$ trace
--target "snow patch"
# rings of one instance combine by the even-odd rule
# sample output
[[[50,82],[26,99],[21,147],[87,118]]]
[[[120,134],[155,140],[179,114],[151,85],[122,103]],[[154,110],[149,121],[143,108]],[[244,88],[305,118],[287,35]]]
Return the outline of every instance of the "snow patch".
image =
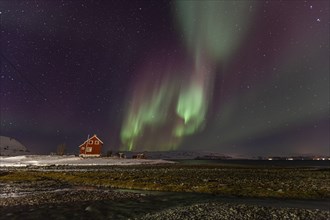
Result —
[[[73,155],[66,156],[30,155],[25,156],[5,157],[4,156],[0,157],[0,167],[16,167],[39,166],[97,166],[122,165],[131,165],[150,164],[154,164],[175,163],[171,161],[167,161],[158,159],[159,160],[137,159],[130,159],[108,158],[85,158],[77,157]]]

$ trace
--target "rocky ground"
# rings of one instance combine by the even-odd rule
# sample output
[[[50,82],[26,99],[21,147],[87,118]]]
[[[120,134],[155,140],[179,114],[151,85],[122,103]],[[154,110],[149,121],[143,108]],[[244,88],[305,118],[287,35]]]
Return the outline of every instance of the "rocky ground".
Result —
[[[153,203],[144,201],[148,196],[142,194],[118,192],[103,190],[95,190],[79,189],[70,191],[66,190],[50,193],[43,192],[37,195],[33,195],[17,198],[12,198],[4,200],[0,199],[1,203],[0,208],[0,219],[77,219],[111,219],[160,220],[176,220],[213,219],[218,220],[225,219],[250,220],[258,219],[263,220],[272,219],[280,220],[285,219],[299,220],[297,219],[323,220],[330,219],[330,212],[325,210],[313,209],[268,207],[266,206],[239,204],[217,202],[195,203],[188,205],[171,206],[170,208],[162,209],[156,207],[152,210],[145,210],[146,206],[156,206]],[[130,209],[130,201],[140,200],[138,207]],[[107,202],[100,203],[101,199]]]
[[[30,206],[34,206],[46,204],[57,204],[79,202],[90,201],[109,200],[132,199],[137,199],[141,197],[142,194],[121,192],[103,189],[96,190],[94,189],[89,190],[87,189],[60,189],[62,190],[47,192],[37,192],[33,194],[28,194],[23,195],[4,198],[0,198],[0,207],[7,207]]]
[[[272,219],[281,220],[285,219],[296,220],[308,219],[323,220],[330,219],[330,211],[312,210],[304,209],[282,208],[276,208],[256,206],[240,204],[237,205],[220,203],[205,203],[203,204],[195,204],[190,206],[178,207],[173,208],[156,213],[152,214],[148,214],[141,218],[138,219],[143,220],[175,220],[179,219],[182,220],[187,219],[191,220],[204,219],[231,220],[235,219],[240,220],[244,219],[245,220],[263,220]]]

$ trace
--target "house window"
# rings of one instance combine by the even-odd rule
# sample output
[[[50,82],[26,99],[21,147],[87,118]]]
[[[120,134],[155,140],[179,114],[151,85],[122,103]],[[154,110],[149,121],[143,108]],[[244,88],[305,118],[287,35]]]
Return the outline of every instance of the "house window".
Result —
[[[90,139],[89,144],[93,144],[93,140],[91,140]]]
[[[99,145],[99,141],[97,140],[96,139],[94,143],[96,144],[94,145]]]
[[[86,150],[86,152],[92,152],[92,147],[87,147]]]
[[[85,150],[85,147],[81,147],[82,150]]]

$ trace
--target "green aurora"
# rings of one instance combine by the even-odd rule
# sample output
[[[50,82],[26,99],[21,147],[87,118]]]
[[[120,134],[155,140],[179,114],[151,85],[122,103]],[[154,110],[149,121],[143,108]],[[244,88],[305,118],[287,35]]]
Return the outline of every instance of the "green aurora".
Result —
[[[242,38],[247,29],[247,25],[252,14],[251,5],[247,3],[243,3],[218,1],[207,1],[206,3],[197,1],[177,1],[176,6],[177,10],[175,16],[178,21],[178,27],[183,33],[189,59],[193,58],[194,62],[186,63],[187,68],[183,66],[176,66],[177,72],[181,73],[179,78],[172,72],[163,72],[159,69],[154,69],[148,73],[149,75],[157,72],[162,75],[168,75],[165,80],[157,82],[160,87],[154,87],[150,88],[142,94],[133,97],[133,104],[128,107],[128,112],[121,131],[121,139],[123,143],[122,149],[127,150],[150,150],[154,149],[163,150],[172,150],[177,148],[185,136],[191,135],[203,129],[205,125],[209,105],[212,98],[215,68],[219,63],[223,63],[229,59],[239,45]],[[157,138],[157,133],[165,128],[170,129],[170,132],[162,132],[162,138]],[[167,63],[165,70],[176,65],[173,63]],[[137,90],[145,89],[147,85],[138,85]]]

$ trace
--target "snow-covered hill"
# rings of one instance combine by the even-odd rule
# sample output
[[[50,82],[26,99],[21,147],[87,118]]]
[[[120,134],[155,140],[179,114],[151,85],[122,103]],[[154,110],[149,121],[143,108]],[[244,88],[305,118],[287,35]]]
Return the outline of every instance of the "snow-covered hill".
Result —
[[[4,136],[0,136],[0,156],[11,156],[24,155],[29,154],[29,152],[25,146],[23,145],[18,141],[16,139]]]

